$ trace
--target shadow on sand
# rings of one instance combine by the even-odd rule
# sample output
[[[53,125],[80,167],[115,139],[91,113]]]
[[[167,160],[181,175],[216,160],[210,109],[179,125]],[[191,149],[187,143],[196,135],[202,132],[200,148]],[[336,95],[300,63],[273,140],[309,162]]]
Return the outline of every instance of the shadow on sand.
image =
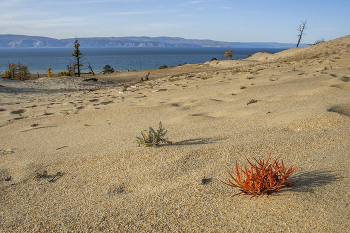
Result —
[[[300,192],[308,192],[312,191],[313,188],[325,186],[338,181],[345,178],[345,177],[339,174],[342,171],[335,171],[328,168],[327,169],[323,169],[305,172],[298,173],[297,175],[294,175],[287,181],[293,183],[294,185],[292,189],[290,189],[291,191]]]
[[[225,138],[218,139],[208,138],[196,138],[198,139],[193,139],[185,140],[173,143],[172,145],[178,146],[181,145],[198,145],[209,144],[216,143],[218,141],[225,140]]]

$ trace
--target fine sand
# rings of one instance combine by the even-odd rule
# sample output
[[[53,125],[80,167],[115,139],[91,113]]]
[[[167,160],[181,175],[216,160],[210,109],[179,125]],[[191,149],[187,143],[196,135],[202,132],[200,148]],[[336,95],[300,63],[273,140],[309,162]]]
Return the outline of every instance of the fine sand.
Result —
[[[348,232],[350,228],[350,181],[350,35],[339,39],[303,48],[289,49],[276,54],[258,53],[244,60],[228,60],[185,65],[164,70],[129,72],[97,77],[98,81],[83,82],[81,78],[43,78],[22,82],[0,79],[0,232]],[[296,186],[283,189],[273,194],[253,197],[246,195],[233,196],[240,190],[222,184],[230,179],[227,172],[235,173],[235,160],[240,165],[248,165],[246,159],[266,159],[270,151],[273,160],[281,156],[285,165],[299,167],[288,179]],[[136,136],[149,127],[157,128],[160,121],[168,132],[166,136],[174,144],[163,144],[155,148],[139,146],[136,142]],[[150,71],[149,81],[139,81]],[[36,177],[46,171],[47,177]],[[252,99],[258,102],[248,104]]]

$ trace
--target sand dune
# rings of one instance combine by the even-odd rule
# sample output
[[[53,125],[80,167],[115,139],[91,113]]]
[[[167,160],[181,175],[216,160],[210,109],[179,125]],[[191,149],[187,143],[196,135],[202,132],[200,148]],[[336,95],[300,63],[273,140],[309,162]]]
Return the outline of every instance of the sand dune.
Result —
[[[215,61],[155,71],[129,72],[98,77],[99,82],[85,82],[80,78],[42,78],[32,81],[20,82],[0,79],[0,229],[4,232],[151,232],[200,231],[211,232],[347,232],[350,227],[349,213],[350,90],[350,35],[335,40],[303,48],[289,49],[276,54],[258,53],[244,60]],[[281,156],[287,166],[299,166],[289,179],[295,186],[272,194],[252,198],[242,195],[231,197],[239,191],[220,183],[229,179],[226,171],[234,172],[234,162],[247,165],[246,159],[265,159],[270,151],[273,159]],[[153,148],[140,147],[135,141],[141,130],[157,126],[160,121],[168,131],[167,136],[173,143]],[[149,72],[150,81],[139,81]],[[48,171],[46,177],[38,178],[44,171]]]

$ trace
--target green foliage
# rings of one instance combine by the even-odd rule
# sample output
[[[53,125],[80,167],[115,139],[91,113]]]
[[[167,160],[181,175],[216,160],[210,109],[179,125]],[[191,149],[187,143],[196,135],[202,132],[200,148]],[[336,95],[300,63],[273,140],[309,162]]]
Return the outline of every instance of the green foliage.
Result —
[[[167,65],[162,65],[164,66],[161,66],[157,69],[163,69],[168,68]]]
[[[114,69],[109,65],[105,65],[103,68],[103,69],[102,73],[105,74],[113,73],[114,71]]]
[[[72,56],[76,58],[76,63],[73,64],[74,68],[74,71],[76,66],[78,70],[77,75],[79,78],[80,76],[80,67],[84,65],[80,63],[80,59],[82,58],[82,54],[79,49],[80,45],[78,42],[77,38],[74,43],[74,51],[72,55]]]
[[[160,121],[158,130],[156,131],[151,127],[150,126],[148,132],[147,130],[141,131],[141,133],[142,137],[136,137],[138,143],[141,145],[141,144],[146,147],[147,146],[152,146],[156,147],[160,143],[166,143],[170,144],[173,142],[167,140],[163,138],[164,136],[167,132],[162,126],[161,122]]]

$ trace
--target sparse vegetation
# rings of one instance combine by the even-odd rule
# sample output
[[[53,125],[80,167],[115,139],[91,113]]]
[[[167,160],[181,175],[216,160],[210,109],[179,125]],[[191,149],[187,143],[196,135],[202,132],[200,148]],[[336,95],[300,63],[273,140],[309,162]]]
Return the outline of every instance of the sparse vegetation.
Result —
[[[66,73],[70,74],[68,75],[66,76],[74,76],[75,74],[75,70],[76,64],[75,63],[71,64],[71,63],[66,66],[67,72]]]
[[[105,65],[103,68],[103,69],[102,73],[105,74],[113,73],[114,71],[114,69],[109,65]]]
[[[235,163],[236,169],[236,174],[237,178],[235,178],[227,171],[228,173],[235,183],[230,180],[228,183],[222,182],[231,187],[239,188],[241,192],[240,192],[232,196],[235,196],[243,193],[254,196],[264,194],[270,194],[278,191],[282,188],[288,186],[293,186],[293,184],[286,181],[288,177],[297,167],[293,168],[292,166],[287,170],[284,165],[283,161],[282,159],[280,164],[277,158],[272,164],[268,164],[271,154],[270,153],[265,164],[264,160],[256,160],[257,165],[253,165],[249,160],[247,160],[250,166],[251,166],[249,170],[246,166],[243,171],[242,166],[239,172],[237,162]],[[245,176],[245,179],[242,179],[242,172]]]
[[[75,75],[79,77],[80,77],[80,67],[84,65],[79,61],[82,59],[82,54],[79,49],[80,45],[78,42],[78,39],[76,39],[74,43],[74,51],[72,55],[72,56],[76,58],[76,64],[75,62],[73,66],[74,68],[74,73],[75,71],[75,67],[77,67],[77,73]]]
[[[45,169],[42,173],[38,173],[37,171],[36,176],[36,178],[46,178],[48,175],[47,171]]]
[[[226,58],[230,58],[231,60],[233,55],[232,54],[232,50],[231,49],[227,49],[229,50],[225,52],[224,57]]]
[[[51,67],[47,68],[48,77],[50,78],[54,76],[53,75],[51,72],[51,68],[49,68]]]
[[[303,20],[301,26],[300,24],[297,30],[299,31],[298,37],[298,41],[296,47],[298,47],[301,41],[303,35],[305,34],[304,31],[306,28],[306,26],[307,20],[304,21]]]
[[[256,101],[258,100],[252,99],[251,100],[247,102],[247,105],[254,103],[258,102]]]
[[[164,66],[161,66],[157,69],[163,69],[168,68],[167,65],[162,65]]]
[[[59,72],[57,75],[57,77],[66,76],[70,76],[70,73],[66,72]]]
[[[321,38],[323,39],[315,41],[313,45],[314,45],[325,42],[325,39]]]
[[[156,131],[151,127],[150,126],[148,132],[147,130],[141,131],[141,133],[142,137],[136,137],[138,144],[141,145],[146,146],[144,147],[151,146],[155,147],[161,143],[166,143],[170,144],[173,142],[167,140],[163,138],[167,132],[162,126],[161,122],[160,121],[158,130]]]
[[[95,76],[95,74],[92,68],[90,63],[88,63],[88,67],[92,76]]]
[[[9,69],[4,72],[4,78],[15,79],[24,81],[30,79],[30,74],[31,74],[27,66],[23,66],[19,61],[18,64],[19,65],[12,64],[14,63],[9,63],[8,68]]]

